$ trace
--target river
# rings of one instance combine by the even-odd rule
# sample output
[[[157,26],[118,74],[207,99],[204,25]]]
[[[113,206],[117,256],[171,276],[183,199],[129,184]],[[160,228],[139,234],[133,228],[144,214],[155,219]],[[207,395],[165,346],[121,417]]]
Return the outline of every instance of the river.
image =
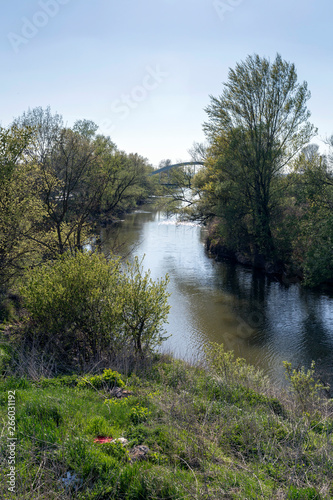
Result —
[[[113,248],[116,238],[119,253],[126,256],[137,255],[144,258],[143,266],[150,269],[153,280],[169,273],[170,279],[168,290],[171,294],[169,321],[165,326],[169,338],[162,349],[172,351],[176,357],[194,360],[200,357],[203,345],[209,341],[223,343],[226,349],[233,349],[236,355],[244,358],[250,363],[264,370],[275,383],[283,383],[284,377],[283,360],[291,361],[294,367],[304,366],[309,367],[312,359],[316,362],[316,366],[324,380],[333,383],[333,294],[307,290],[298,285],[285,286],[261,273],[227,261],[217,262],[208,256],[204,247],[205,229],[193,223],[178,223],[175,217],[168,218],[164,213],[153,209],[150,204],[126,216],[123,221],[101,230],[102,247],[106,253]]]

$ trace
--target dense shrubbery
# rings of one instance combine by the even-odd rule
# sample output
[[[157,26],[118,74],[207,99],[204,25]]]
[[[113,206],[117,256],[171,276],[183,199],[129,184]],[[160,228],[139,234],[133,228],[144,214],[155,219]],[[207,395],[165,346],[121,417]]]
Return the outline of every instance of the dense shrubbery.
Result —
[[[119,259],[114,258],[106,259],[102,254],[80,253],[75,255],[67,254],[61,256],[52,263],[47,263],[29,272],[24,283],[21,287],[21,292],[29,317],[28,323],[23,331],[23,340],[29,340],[43,350],[54,356],[57,360],[73,364],[72,362],[81,364],[107,357],[117,352],[140,353],[148,352],[163,341],[163,324],[166,320],[169,309],[167,302],[168,295],[166,289],[168,278],[154,281],[150,278],[149,272],[144,272],[139,261],[135,259],[133,264],[128,263],[122,267]]]

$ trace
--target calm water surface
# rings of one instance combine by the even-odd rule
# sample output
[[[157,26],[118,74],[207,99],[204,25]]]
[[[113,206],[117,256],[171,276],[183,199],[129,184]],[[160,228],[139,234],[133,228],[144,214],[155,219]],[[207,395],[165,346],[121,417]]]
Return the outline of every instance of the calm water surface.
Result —
[[[170,336],[164,347],[173,351],[176,356],[195,359],[200,353],[204,344],[209,341],[222,342],[227,349],[233,349],[237,355],[245,358],[248,362],[261,368],[276,382],[281,383],[284,379],[282,361],[287,360],[292,362],[294,366],[309,365],[313,359],[324,378],[333,382],[333,294],[326,294],[302,289],[299,285],[284,286],[260,273],[229,262],[217,262],[208,256],[204,248],[205,231],[197,225],[190,223],[177,223],[176,218],[170,218],[147,205],[141,210],[126,216],[125,221],[100,231],[105,252],[113,246],[116,235],[122,255],[128,255],[131,250],[141,258],[145,255],[144,267],[151,269],[152,278],[156,279],[168,273],[170,277],[169,289],[171,309],[166,330]]]

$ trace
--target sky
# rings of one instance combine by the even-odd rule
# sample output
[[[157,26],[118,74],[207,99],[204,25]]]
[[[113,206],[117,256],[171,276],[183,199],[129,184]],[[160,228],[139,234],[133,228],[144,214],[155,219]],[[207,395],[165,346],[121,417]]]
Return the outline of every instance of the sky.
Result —
[[[188,151],[195,142],[205,142],[202,126],[207,116],[204,110],[210,103],[209,95],[219,96],[228,77],[228,71],[252,53],[274,60],[276,53],[280,53],[283,59],[295,63],[299,82],[307,81],[312,96],[308,103],[312,121],[319,131],[314,141],[318,144],[333,133],[333,104],[332,93],[333,71],[333,0],[150,0],[12,0],[1,5],[0,34],[1,77],[0,82],[0,122],[3,128],[29,108],[50,106],[52,111],[62,114],[66,124],[71,127],[77,119],[92,119],[99,127],[98,132],[110,136],[120,150],[140,154],[156,167],[161,160],[169,158],[172,162],[191,159]]]

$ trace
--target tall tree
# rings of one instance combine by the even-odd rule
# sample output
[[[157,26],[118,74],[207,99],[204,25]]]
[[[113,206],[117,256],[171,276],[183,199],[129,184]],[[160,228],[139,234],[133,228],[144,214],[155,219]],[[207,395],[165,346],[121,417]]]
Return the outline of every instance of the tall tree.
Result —
[[[210,162],[215,164],[215,168],[220,169],[225,183],[229,183],[230,191],[234,192],[238,188],[243,194],[247,211],[251,218],[254,253],[263,255],[267,258],[274,258],[274,242],[271,229],[271,218],[274,193],[280,187],[275,181],[283,171],[284,167],[294,158],[316,133],[314,126],[308,122],[310,114],[306,104],[310,96],[306,82],[299,85],[294,64],[284,61],[279,54],[273,63],[254,54],[229,71],[229,76],[222,93],[218,98],[211,96],[211,103],[206,109],[209,119],[203,126],[210,144]]]
[[[50,106],[44,108],[40,107],[36,107],[25,112],[14,120],[14,126],[19,127],[28,127],[32,129],[33,133],[33,141],[26,147],[25,152],[28,157],[34,161],[40,164],[46,161],[46,159],[52,150],[56,141],[58,140],[60,133],[64,126],[62,116],[57,113],[52,114]]]
[[[24,265],[36,249],[32,243],[35,232],[35,226],[43,216],[41,206],[35,194],[36,182],[36,168],[31,164],[26,165],[23,161],[23,153],[31,142],[33,133],[30,128],[20,128],[13,126],[7,129],[0,128],[0,289],[5,288],[16,275],[21,272]]]
[[[68,129],[62,129],[49,155],[41,165],[42,175],[41,181],[42,185],[42,197],[51,223],[51,227],[56,233],[58,252],[62,253],[69,247],[73,249],[81,249],[83,242],[82,236],[84,235],[89,217],[99,204],[108,180],[108,174],[104,172],[99,155],[90,140],[86,136]]]

